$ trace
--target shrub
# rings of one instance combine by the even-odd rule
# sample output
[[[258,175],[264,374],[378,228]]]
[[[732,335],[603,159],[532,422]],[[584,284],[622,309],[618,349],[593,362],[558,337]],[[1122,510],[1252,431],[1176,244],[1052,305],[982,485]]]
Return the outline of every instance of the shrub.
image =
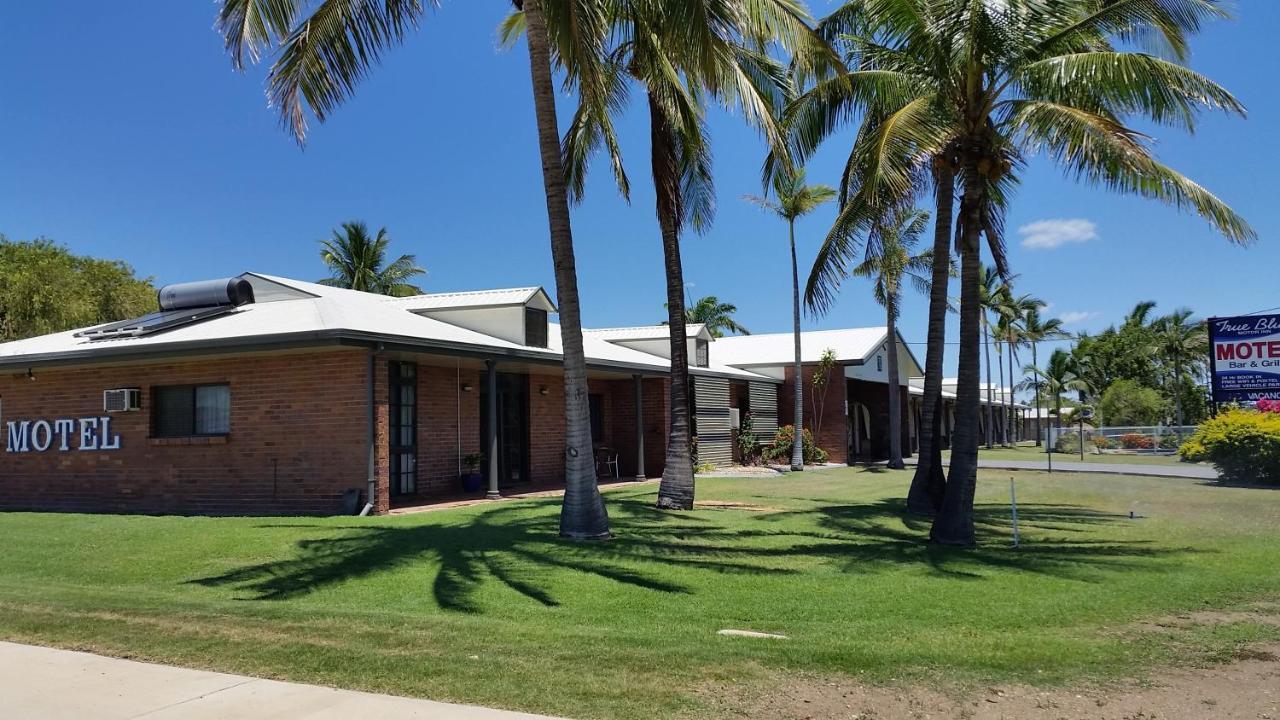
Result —
[[[1129,449],[1154,449],[1155,445],[1155,441],[1153,437],[1138,433],[1127,433],[1120,436],[1119,440],[1122,448]]]
[[[1238,482],[1280,485],[1280,413],[1232,409],[1202,423],[1194,435],[1178,450],[1182,460],[1190,462],[1207,460],[1213,463],[1225,479]]]
[[[1112,449],[1114,446],[1110,439],[1101,435],[1096,435],[1092,441],[1095,447],[1100,450],[1105,450]]]
[[[777,462],[785,462],[790,459],[794,443],[794,427],[790,425],[784,425],[779,427],[775,435],[773,444],[767,455],[768,459]],[[825,463],[829,455],[814,444],[812,433],[807,428],[802,431],[802,448],[803,459],[806,464]]]
[[[1134,380],[1122,379],[1114,382],[1106,388],[1101,397],[1098,409],[1109,425],[1116,426],[1145,426],[1157,424],[1167,414],[1167,403],[1157,390],[1143,386]]]
[[[742,414],[737,437],[738,448],[741,462],[745,465],[755,465],[761,460],[762,454],[754,428],[754,424],[752,414],[748,412]]]
[[[1179,437],[1175,434],[1169,433],[1161,436],[1158,445],[1161,450],[1176,450],[1179,446]]]

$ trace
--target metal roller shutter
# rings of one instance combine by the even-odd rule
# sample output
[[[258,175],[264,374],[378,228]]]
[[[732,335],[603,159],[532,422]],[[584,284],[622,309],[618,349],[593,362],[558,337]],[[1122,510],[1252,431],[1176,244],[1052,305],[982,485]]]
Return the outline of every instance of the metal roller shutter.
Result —
[[[778,410],[777,385],[772,383],[751,381],[749,385],[749,406],[753,421],[755,434],[761,443],[768,443],[772,441],[776,433],[778,425]]]
[[[698,462],[709,463],[718,467],[725,467],[732,464],[732,441],[730,423],[729,380],[722,378],[695,376],[693,382],[695,393],[695,409],[696,431],[698,442]]]

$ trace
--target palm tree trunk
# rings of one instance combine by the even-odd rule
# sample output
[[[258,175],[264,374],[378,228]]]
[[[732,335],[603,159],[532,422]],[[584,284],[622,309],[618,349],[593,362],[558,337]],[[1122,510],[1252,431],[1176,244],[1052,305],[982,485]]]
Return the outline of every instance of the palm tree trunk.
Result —
[[[1036,409],[1035,426],[1035,439],[1036,447],[1043,447],[1043,441],[1041,435],[1041,417],[1040,380],[1038,370],[1037,343],[1033,342],[1032,345],[1033,366],[1036,370],[1033,375],[1035,383],[1035,405]]]
[[[675,147],[675,134],[653,97],[648,96],[651,126],[651,161],[656,193],[656,208],[662,239],[667,289],[667,303],[670,332],[670,428],[665,465],[658,492],[657,507],[667,509],[693,509],[695,487],[691,453],[692,438],[690,422],[689,381],[684,288],[679,235],[682,213],[680,187],[681,175]]]
[[[567,189],[563,169],[548,37],[539,0],[525,0],[523,6],[526,22],[533,93],[549,225],[563,348],[565,399],[565,489],[560,520],[560,536],[576,539],[604,539],[610,536],[609,521],[597,483],[592,446],[585,360],[580,317],[580,309]]]
[[[1010,447],[1016,444],[1014,417],[1013,391],[1014,383],[1013,377],[1014,373],[1014,347],[1012,342],[1008,342],[1008,369],[1007,386],[1008,392],[1003,401],[1005,414],[1006,442]]]
[[[969,546],[975,543],[973,506],[976,483],[978,451],[978,423],[980,415],[980,366],[982,338],[982,312],[979,291],[981,269],[979,245],[981,232],[981,205],[984,191],[983,180],[979,177],[976,156],[972,154],[967,159],[964,195],[962,199],[960,220],[962,232],[960,251],[961,261],[960,345],[955,425],[953,429],[950,471],[943,502],[931,529],[931,541],[940,544]]]
[[[996,433],[996,440],[1002,447],[1008,443],[1005,435],[1004,408],[1004,400],[996,394],[995,400],[997,413],[995,411],[996,421],[995,425]],[[1004,355],[1000,339],[995,339],[994,344],[997,355],[996,369],[997,373],[997,381],[995,386],[1003,389],[1004,381]]]
[[[985,357],[983,363],[985,367],[987,388],[986,393],[987,400],[986,410],[985,444],[987,449],[992,449],[994,444],[993,409],[993,389],[991,383],[990,346],[990,334],[989,323],[985,316],[986,311],[984,307],[982,320],[983,342]]]
[[[1175,435],[1180,446],[1182,439],[1183,413],[1181,391],[1182,367],[1180,361],[1175,361],[1175,415],[1177,426],[1175,431]]]
[[[893,296],[889,295],[886,305],[888,346],[887,351],[888,414],[889,430],[889,455],[888,468],[893,469],[901,469],[905,467],[902,450],[901,427],[901,417],[899,376],[896,322],[896,302]]]
[[[948,297],[954,198],[954,171],[948,158],[940,157],[934,162],[936,195],[935,226],[924,385],[922,398],[919,446],[916,469],[907,498],[907,511],[912,514],[932,516],[939,510],[944,494],[946,481],[942,465],[941,446],[941,433],[944,411],[941,392],[945,347],[945,331]]]
[[[790,248],[793,285],[793,331],[794,353],[794,421],[795,435],[790,462],[792,471],[802,471],[804,466],[803,449],[803,405],[802,392],[803,388],[802,363],[800,294],[798,280],[798,267],[795,236],[795,221],[789,220]],[[818,443],[816,435],[813,442]]]

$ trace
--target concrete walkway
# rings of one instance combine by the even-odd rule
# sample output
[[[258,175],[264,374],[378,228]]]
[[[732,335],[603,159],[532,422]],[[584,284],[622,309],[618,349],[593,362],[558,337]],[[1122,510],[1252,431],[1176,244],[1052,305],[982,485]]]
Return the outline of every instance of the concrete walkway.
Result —
[[[1087,462],[1055,460],[1052,464],[1052,471],[1058,472],[1117,474],[1189,479],[1218,480],[1219,474],[1213,467],[1189,464],[1171,465]],[[1035,470],[1045,471],[1049,470],[1048,461],[989,459],[985,459],[980,456],[978,462],[979,469]],[[904,460],[909,465],[915,465],[915,458]]]
[[[86,653],[0,642],[0,716],[8,720],[133,720],[264,720],[268,719],[333,720],[363,718],[391,720],[556,720],[542,716],[276,681],[109,658]]]

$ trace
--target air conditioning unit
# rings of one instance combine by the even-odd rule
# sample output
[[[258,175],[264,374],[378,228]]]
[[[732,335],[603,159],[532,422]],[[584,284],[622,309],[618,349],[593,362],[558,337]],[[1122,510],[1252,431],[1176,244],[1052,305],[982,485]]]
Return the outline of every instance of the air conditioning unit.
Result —
[[[141,409],[141,390],[137,388],[107,389],[103,394],[103,409],[107,412],[120,412],[137,411]]]

